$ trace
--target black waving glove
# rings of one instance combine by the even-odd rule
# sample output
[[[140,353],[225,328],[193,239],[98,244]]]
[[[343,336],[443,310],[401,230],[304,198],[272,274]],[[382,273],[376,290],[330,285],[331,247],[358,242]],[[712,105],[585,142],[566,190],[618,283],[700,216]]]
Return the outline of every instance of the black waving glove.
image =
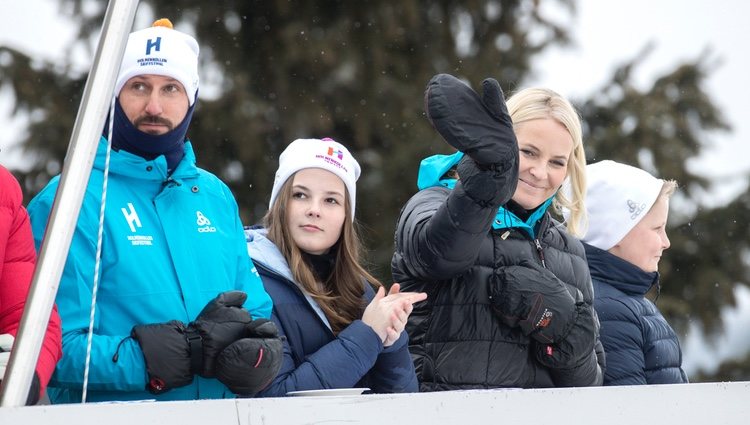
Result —
[[[517,184],[517,175],[507,176],[497,169],[482,169],[474,160],[465,155],[459,162],[456,169],[459,176],[458,188],[459,184],[470,198],[483,207],[490,207],[495,210],[510,199],[515,191]]]
[[[503,268],[490,279],[488,291],[492,308],[496,315],[502,322],[511,327],[519,326],[524,334],[542,343],[555,343],[566,337],[577,318],[578,313],[576,302],[564,283],[548,270],[532,262],[525,261],[520,264]]]
[[[221,293],[206,305],[196,319],[189,326],[195,329],[202,338],[203,350],[203,367],[198,373],[203,377],[210,378],[215,377],[215,364],[217,356],[230,344],[243,337],[247,326],[252,320],[248,311],[242,307],[247,298],[246,292],[235,290]]]
[[[481,166],[486,167],[517,168],[518,158],[518,150],[517,141],[500,86],[495,79],[488,78],[483,81],[483,96],[481,97],[465,83],[450,74],[437,74],[429,81],[425,94],[425,103],[426,113],[435,128],[450,145],[472,158]]]
[[[268,386],[277,375],[280,369],[283,355],[283,345],[274,322],[264,319],[256,319],[247,325],[245,337],[233,343],[221,352],[216,361],[216,377],[234,393],[243,397],[251,397]]]
[[[149,380],[145,389],[154,394],[159,394],[174,388],[190,384],[193,379],[193,375],[200,370],[203,359],[199,334],[179,321],[174,320],[166,323],[139,325],[132,328],[131,335],[139,344],[144,356]]]

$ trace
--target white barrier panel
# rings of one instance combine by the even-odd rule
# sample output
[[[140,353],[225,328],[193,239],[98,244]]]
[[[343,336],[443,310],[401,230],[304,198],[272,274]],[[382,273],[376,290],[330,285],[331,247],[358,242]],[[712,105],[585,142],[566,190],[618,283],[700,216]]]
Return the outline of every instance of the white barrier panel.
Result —
[[[88,404],[0,408],[0,425],[39,425],[46,424],[81,425],[158,425],[175,424],[186,425],[353,424],[404,425],[425,424],[542,424],[608,425],[629,424],[707,424],[714,425],[750,423],[750,382],[647,386],[526,390],[514,389],[457,391],[435,393],[345,396],[163,402],[94,403]]]

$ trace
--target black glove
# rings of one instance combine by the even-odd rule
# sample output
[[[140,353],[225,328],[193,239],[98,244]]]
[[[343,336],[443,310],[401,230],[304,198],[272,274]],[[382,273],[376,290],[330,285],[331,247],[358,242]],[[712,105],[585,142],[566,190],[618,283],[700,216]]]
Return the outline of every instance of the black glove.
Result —
[[[174,320],[166,323],[139,325],[132,328],[131,335],[139,343],[145,359],[149,381],[146,386],[147,390],[154,394],[159,394],[174,388],[190,384],[193,379],[193,375],[201,370],[203,358],[200,339],[200,335],[194,329],[186,327],[182,322]]]
[[[535,357],[544,366],[554,369],[568,369],[580,366],[582,362],[593,361],[593,365],[597,366],[597,357],[594,351],[597,339],[596,332],[596,320],[592,313],[592,306],[583,302],[578,302],[575,307],[575,318],[569,331],[564,338],[552,344],[539,343],[535,346]]]
[[[207,304],[195,320],[188,325],[194,329],[201,335],[203,347],[203,367],[198,373],[202,376],[208,378],[215,378],[215,362],[218,355],[230,344],[243,337],[246,327],[252,320],[248,311],[242,307],[247,298],[246,292],[236,290],[221,293]]]
[[[552,272],[532,262],[525,261],[520,264],[502,268],[489,282],[489,297],[493,310],[503,323],[511,327],[519,326],[524,334],[542,343],[553,343],[561,340],[567,335],[577,316],[576,301],[567,288]]]
[[[264,319],[257,319],[246,326],[245,337],[233,343],[221,352],[216,361],[216,377],[234,393],[243,397],[251,397],[268,386],[277,375],[280,370],[283,352],[283,345],[274,322]]]
[[[427,115],[435,128],[450,145],[469,156],[482,166],[489,166],[513,162],[509,165],[518,167],[518,150],[517,141],[500,86],[495,79],[488,78],[483,81],[483,94],[482,98],[464,82],[449,74],[437,74],[429,81],[425,95],[425,107]]]
[[[502,172],[496,168],[492,169],[482,169],[474,160],[465,155],[459,162],[456,170],[459,176],[459,182],[456,186],[460,185],[469,197],[474,201],[483,207],[491,207],[495,212],[500,205],[507,202],[512,196],[515,191],[517,184],[517,176],[504,176]]]

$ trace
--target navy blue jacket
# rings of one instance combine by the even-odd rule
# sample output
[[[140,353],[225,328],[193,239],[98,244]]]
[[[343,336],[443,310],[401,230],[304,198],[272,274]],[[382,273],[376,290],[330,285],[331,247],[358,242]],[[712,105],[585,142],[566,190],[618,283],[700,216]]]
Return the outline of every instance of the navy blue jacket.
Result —
[[[354,321],[335,337],[325,316],[317,304],[293,279],[289,266],[273,242],[267,239],[265,229],[246,229],[248,251],[256,266],[266,290],[274,302],[272,319],[285,339],[282,365],[279,374],[268,388],[257,396],[283,396],[291,391],[362,387],[369,388],[375,393],[415,392],[419,389],[413,364],[408,349],[408,337],[406,332],[390,347],[384,348],[381,340],[372,328],[359,320]],[[371,286],[363,283],[365,291],[364,297],[367,304],[375,296]]]
[[[594,305],[600,320],[600,337],[605,349],[607,364],[603,385],[626,385],[688,383],[688,379],[681,367],[682,355],[680,346],[677,336],[653,302],[644,297],[652,285],[658,285],[659,272],[646,272],[634,265],[608,252],[584,243],[595,294]]]

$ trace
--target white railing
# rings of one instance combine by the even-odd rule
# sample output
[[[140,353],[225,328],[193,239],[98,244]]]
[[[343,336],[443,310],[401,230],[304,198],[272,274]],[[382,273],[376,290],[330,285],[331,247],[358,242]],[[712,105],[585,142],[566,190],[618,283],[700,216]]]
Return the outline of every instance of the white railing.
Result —
[[[80,425],[160,425],[173,424],[188,425],[351,424],[396,425],[437,424],[588,425],[647,425],[676,424],[685,425],[700,424],[717,425],[750,423],[750,382],[666,385],[524,390],[516,389],[459,391],[413,394],[316,397],[158,402],[99,403],[66,405],[0,408],[0,425],[38,425],[57,424]]]

